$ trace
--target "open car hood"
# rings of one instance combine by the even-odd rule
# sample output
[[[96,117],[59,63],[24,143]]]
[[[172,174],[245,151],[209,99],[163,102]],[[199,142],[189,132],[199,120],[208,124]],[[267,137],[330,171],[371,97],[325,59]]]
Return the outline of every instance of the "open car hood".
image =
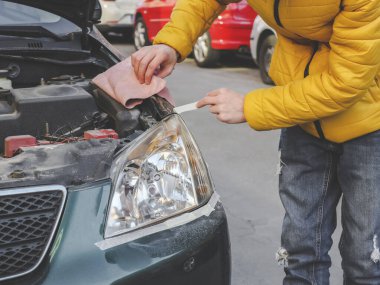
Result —
[[[3,0],[10,2],[17,3],[41,9],[65,18],[79,26],[83,29],[89,27],[90,27],[94,24],[98,23],[101,17],[101,7],[98,0]]]

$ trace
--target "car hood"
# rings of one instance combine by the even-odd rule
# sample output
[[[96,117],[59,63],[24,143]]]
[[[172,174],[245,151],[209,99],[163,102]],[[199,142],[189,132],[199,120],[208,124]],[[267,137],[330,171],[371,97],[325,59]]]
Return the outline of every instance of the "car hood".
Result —
[[[98,23],[101,17],[101,7],[98,0],[4,0],[6,1],[25,5],[41,9],[65,18],[79,26],[83,28],[91,27],[93,24]]]

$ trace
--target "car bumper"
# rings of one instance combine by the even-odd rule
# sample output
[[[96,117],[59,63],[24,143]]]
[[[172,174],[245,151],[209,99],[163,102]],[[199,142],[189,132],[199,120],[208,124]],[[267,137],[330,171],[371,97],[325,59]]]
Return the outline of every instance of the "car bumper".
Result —
[[[226,217],[222,206],[219,201],[209,216],[203,216],[189,223],[163,231],[103,250],[99,249],[95,244],[103,240],[103,235],[108,203],[111,191],[111,183],[107,181],[88,186],[69,190],[65,207],[60,224],[48,254],[42,263],[34,272],[19,278],[7,281],[6,285],[11,284],[24,285],[28,284],[41,285],[87,284],[98,285],[111,284],[136,285],[149,284],[184,285],[191,284],[226,285],[230,284],[230,247]]]
[[[132,31],[134,27],[134,14],[130,13],[126,13],[126,14],[121,15],[118,17],[109,17],[109,19],[103,19],[101,23],[97,25],[98,29],[103,32],[119,32]]]

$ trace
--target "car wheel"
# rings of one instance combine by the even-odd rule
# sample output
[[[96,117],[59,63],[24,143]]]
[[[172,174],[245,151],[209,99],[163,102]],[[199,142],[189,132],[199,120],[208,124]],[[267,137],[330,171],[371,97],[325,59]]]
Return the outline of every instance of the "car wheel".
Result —
[[[275,35],[269,35],[269,36],[265,38],[261,45],[259,52],[258,62],[260,73],[261,78],[264,83],[273,85],[274,84],[272,80],[269,75],[269,70],[271,62],[271,59],[274,51],[274,47],[276,43],[277,40]]]
[[[134,45],[136,50],[138,50],[145,46],[149,45],[151,44],[149,40],[146,26],[144,22],[143,18],[139,17],[141,18],[137,18],[134,31]]]
[[[207,32],[198,38],[193,50],[194,58],[194,59],[196,63],[199,67],[210,67],[215,66],[218,62],[220,56],[220,52],[218,50],[214,50],[211,46],[211,39],[210,34]]]

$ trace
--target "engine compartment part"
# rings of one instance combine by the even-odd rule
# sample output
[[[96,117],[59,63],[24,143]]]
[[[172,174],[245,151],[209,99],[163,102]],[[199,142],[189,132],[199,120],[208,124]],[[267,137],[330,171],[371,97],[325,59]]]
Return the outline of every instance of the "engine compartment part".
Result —
[[[7,84],[8,89],[0,88],[0,188],[56,183],[67,186],[73,186],[108,178],[111,165],[116,154],[145,131],[173,112],[173,106],[164,99],[156,96],[147,99],[140,105],[132,109],[127,109],[109,96],[91,84],[86,75],[61,75],[56,77],[44,79],[40,79],[38,86],[23,88],[17,88],[12,79],[13,89]]]
[[[84,138],[85,140],[94,139],[106,139],[104,138],[118,139],[119,137],[117,133],[114,130],[110,129],[103,129],[99,130],[90,130],[85,132],[84,134]]]
[[[114,123],[113,127],[119,135],[120,137],[124,137],[131,133],[132,130],[138,128],[140,122],[139,121],[141,115],[141,111],[137,108],[131,109],[127,109],[115,100],[106,94],[100,89],[93,85],[91,85],[91,91],[100,109],[111,117]]]
[[[67,74],[79,76],[83,74],[88,78],[92,78],[109,67],[108,63],[93,56],[90,52],[65,49],[50,50],[38,49],[24,50],[22,49],[16,52],[14,49],[10,51],[0,48],[0,70],[8,71],[1,76],[12,80],[12,84],[13,88],[21,88],[35,86],[39,84],[42,78],[46,79],[60,76],[63,74]]]
[[[4,158],[10,158],[18,154],[18,153],[26,151],[30,149],[34,149],[37,147],[42,148],[47,147],[51,149],[58,144],[73,142],[82,140],[101,139],[119,139],[118,134],[114,130],[110,129],[98,129],[94,130],[84,131],[83,138],[77,138],[73,137],[67,138],[55,138],[55,141],[51,140],[38,140],[34,137],[29,135],[24,135],[12,136],[5,138],[4,143]],[[47,134],[46,138],[51,138],[51,136]]]
[[[10,80],[6,78],[1,78],[0,76],[0,89],[10,89],[12,88],[12,84],[11,80]],[[1,74],[1,69],[0,72]]]
[[[83,88],[72,85],[48,85],[29,88],[14,89],[0,92],[0,148],[3,149],[3,142],[6,137],[18,135],[30,135],[38,138],[42,138],[49,133],[57,137],[62,135],[64,128],[74,130],[80,123],[85,122],[94,117],[94,114],[98,113],[98,109],[91,95]]]
[[[38,141],[38,145],[42,145],[41,140],[46,142],[43,144],[66,143],[92,138],[97,139],[109,137],[114,138],[125,138],[137,132],[142,132],[173,112],[173,106],[164,99],[154,96],[146,100],[138,107],[131,109],[127,109],[102,91],[89,83],[89,80],[81,76],[61,76],[44,81],[42,85],[34,87],[13,89],[0,89],[0,147],[0,153],[4,149],[5,139],[9,137],[26,135],[35,137]],[[6,150],[6,157],[12,157],[16,149]],[[107,133],[106,129],[113,129]]]
[[[9,159],[0,158],[0,189],[4,188],[48,184],[59,184],[65,186],[80,185],[86,183],[108,178],[114,155],[118,148],[125,145],[124,141],[120,141],[111,139],[104,139],[102,140],[87,140],[68,144],[48,145],[44,147],[37,147],[31,148]]]
[[[26,147],[35,146],[37,145],[37,140],[35,137],[28,135],[23,135],[19,136],[11,136],[6,138],[5,140],[4,157],[9,157],[7,158],[13,157],[18,150],[22,147]]]

